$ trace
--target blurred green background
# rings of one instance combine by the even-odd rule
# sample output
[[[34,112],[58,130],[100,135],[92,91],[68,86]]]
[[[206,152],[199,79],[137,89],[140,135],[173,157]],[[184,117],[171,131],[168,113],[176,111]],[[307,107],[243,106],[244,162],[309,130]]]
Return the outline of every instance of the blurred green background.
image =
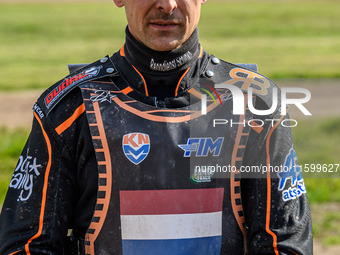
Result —
[[[340,2],[327,0],[311,1],[298,0],[292,1],[237,1],[208,1],[203,7],[200,28],[201,42],[206,50],[218,56],[231,62],[251,62],[256,63],[261,67],[261,72],[272,78],[286,77],[336,77],[340,78],[340,30],[339,26],[340,8]],[[5,90],[33,88],[44,88],[64,75],[66,71],[65,67],[66,63],[92,62],[100,56],[112,53],[122,45],[124,38],[125,18],[123,9],[115,8],[111,0],[95,2],[65,2],[51,1],[43,3],[1,3],[0,16],[0,57],[1,74],[0,78],[1,90]]]
[[[229,62],[243,63],[257,63],[261,73],[275,80],[282,78],[340,78],[340,1],[334,0],[262,0],[216,1],[210,0],[203,6],[201,22],[199,27],[201,42],[205,50]],[[124,10],[115,8],[111,0],[91,1],[0,1],[0,92],[33,89],[42,91],[67,74],[67,63],[90,63],[105,55],[111,54],[120,48],[124,41],[124,31],[126,24]],[[293,130],[295,148],[301,164],[324,163],[340,163],[340,116],[330,116],[321,120],[317,118],[304,119]],[[340,181],[336,179],[321,179],[307,178],[305,182],[308,190],[308,196],[313,210],[314,228],[315,236],[325,245],[340,243]],[[0,205],[2,204],[12,173],[29,132],[28,126],[12,129],[0,124]],[[328,211],[329,204],[339,210]]]

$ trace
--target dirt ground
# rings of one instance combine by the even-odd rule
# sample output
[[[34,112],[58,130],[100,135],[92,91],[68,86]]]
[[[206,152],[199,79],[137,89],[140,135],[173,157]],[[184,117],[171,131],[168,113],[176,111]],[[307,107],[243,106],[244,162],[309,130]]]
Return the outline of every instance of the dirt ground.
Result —
[[[330,117],[340,117],[340,80],[322,81],[309,81],[303,80],[301,81],[277,82],[282,87],[303,87],[308,89],[311,93],[312,97],[310,101],[303,105],[312,113],[313,117],[306,117],[295,106],[291,108],[291,117],[298,120],[308,118],[318,119]],[[32,106],[42,92],[43,91],[38,90],[32,91],[0,92],[0,126],[7,126],[8,128],[25,127],[30,127],[32,120]],[[316,240],[314,241],[314,254],[319,255],[335,255],[340,254],[340,245],[324,247]],[[317,212],[317,208],[312,208],[312,215]],[[340,210],[340,206],[336,206],[336,210]],[[293,99],[293,94],[288,97]],[[335,208],[334,205],[328,208]]]
[[[332,246],[324,247],[317,241],[314,241],[314,247],[313,254],[316,255],[339,255],[340,253],[340,245],[336,245]]]

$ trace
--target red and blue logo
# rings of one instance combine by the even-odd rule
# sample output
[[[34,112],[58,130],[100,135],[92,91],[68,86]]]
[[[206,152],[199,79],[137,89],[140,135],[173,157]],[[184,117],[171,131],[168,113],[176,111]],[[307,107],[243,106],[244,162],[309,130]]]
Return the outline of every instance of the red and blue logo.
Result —
[[[123,144],[122,145],[125,156],[133,163],[136,165],[140,164],[148,155],[150,148],[150,140],[149,135],[142,133],[134,132],[136,133],[132,133],[124,135],[123,140]]]

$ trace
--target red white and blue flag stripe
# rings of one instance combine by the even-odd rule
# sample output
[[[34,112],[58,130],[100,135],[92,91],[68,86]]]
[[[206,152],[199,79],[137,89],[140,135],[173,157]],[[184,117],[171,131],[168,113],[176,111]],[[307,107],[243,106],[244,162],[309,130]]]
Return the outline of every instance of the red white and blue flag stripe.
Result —
[[[192,189],[170,190],[150,190],[128,191],[120,191],[121,229],[124,255],[160,255],[205,254],[214,255],[220,254],[222,230],[222,218],[223,188],[215,188],[213,189]]]

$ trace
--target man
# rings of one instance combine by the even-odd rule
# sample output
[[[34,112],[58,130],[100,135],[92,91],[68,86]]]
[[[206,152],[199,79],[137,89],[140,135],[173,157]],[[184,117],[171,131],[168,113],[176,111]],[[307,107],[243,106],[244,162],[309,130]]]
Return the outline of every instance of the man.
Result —
[[[271,93],[277,86],[261,75],[218,59],[203,51],[198,39],[197,27],[203,0],[113,0],[118,7],[125,7],[128,24],[125,45],[111,57],[106,57],[73,72],[44,92],[34,106],[33,128],[13,175],[0,220],[0,254],[53,254],[74,253],[74,249],[87,254],[312,254],[312,228],[305,188],[301,174],[298,170],[290,130],[281,124],[287,117],[281,116],[278,110],[265,116],[252,114],[246,107],[244,114],[232,114],[233,104],[228,89],[218,89],[216,84],[233,85],[244,90],[253,86],[254,92],[248,103],[253,103],[256,109],[267,110],[272,102]],[[241,170],[252,166],[284,166],[287,171],[275,173],[269,171],[257,178],[240,178]],[[205,110],[202,102],[209,90],[220,100],[220,104],[208,101]],[[234,125],[212,125],[222,119],[230,121]],[[203,171],[199,166],[217,166],[214,170]],[[233,170],[217,173],[222,166],[228,166]]]

